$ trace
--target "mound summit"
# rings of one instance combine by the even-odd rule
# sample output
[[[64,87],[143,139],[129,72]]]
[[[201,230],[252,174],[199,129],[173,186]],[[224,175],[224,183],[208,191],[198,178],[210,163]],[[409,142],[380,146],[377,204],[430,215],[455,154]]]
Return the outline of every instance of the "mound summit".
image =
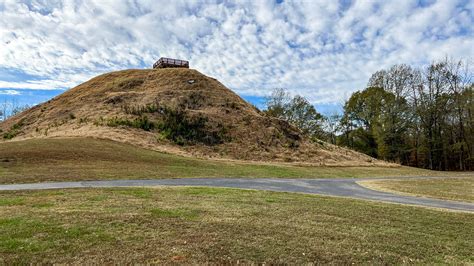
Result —
[[[165,69],[126,70],[108,73],[96,77],[42,104],[36,106],[0,123],[0,135],[4,141],[38,138],[65,137],[90,137],[114,140],[164,152],[201,157],[261,161],[299,162],[321,165],[373,165],[382,163],[359,153],[323,142],[313,142],[303,136],[299,130],[286,122],[266,115],[231,91],[214,78],[208,77],[193,69],[177,68],[163,68]]]

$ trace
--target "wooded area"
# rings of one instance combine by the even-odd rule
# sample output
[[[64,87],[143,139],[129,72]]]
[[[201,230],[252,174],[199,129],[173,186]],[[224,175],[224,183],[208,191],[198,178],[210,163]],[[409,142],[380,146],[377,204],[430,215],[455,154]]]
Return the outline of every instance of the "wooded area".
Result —
[[[344,113],[323,117],[302,96],[296,96],[292,99],[283,89],[277,89],[267,100],[267,114],[284,119],[297,126],[313,138],[322,139],[337,145],[346,146],[374,157],[411,166],[437,170],[474,170],[474,113],[472,73],[467,62],[444,59],[423,68],[417,68],[402,64],[392,66],[389,70],[379,70],[371,76],[366,89],[353,93],[344,106]]]
[[[474,112],[472,75],[467,62],[447,60],[435,62],[422,69],[414,68],[407,65],[395,65],[389,69],[376,72],[371,77],[365,90],[353,94],[344,106],[344,114],[341,120],[341,128],[342,134],[338,139],[338,144],[350,147],[375,157],[408,165],[413,166],[439,170],[474,170],[473,150],[474,142]]]

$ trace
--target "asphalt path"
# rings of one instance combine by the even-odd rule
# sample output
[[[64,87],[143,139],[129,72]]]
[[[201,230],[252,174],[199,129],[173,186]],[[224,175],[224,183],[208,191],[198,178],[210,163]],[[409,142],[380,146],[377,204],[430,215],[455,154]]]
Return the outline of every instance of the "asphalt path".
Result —
[[[16,184],[0,185],[0,191],[27,190],[61,189],[74,188],[97,188],[120,187],[143,187],[166,186],[193,186],[216,187],[247,189],[287,192],[307,193],[312,194],[343,197],[383,202],[403,204],[445,209],[461,211],[474,212],[474,204],[470,203],[418,197],[401,195],[372,190],[359,185],[357,182],[367,180],[384,180],[382,179],[292,179],[268,178],[255,179],[249,178],[181,178],[179,179],[126,180],[109,180],[93,181],[71,182],[53,182],[22,184]]]

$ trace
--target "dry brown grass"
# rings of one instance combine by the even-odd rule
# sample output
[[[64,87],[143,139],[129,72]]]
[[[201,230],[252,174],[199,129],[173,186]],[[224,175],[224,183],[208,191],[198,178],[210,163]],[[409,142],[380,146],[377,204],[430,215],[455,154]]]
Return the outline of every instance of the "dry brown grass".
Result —
[[[358,183],[364,186],[376,190],[384,191],[397,194],[426,197],[469,202],[474,202],[474,177],[471,172],[471,176],[467,175],[461,178],[451,177],[447,178],[427,179],[390,180],[380,180],[362,181]]]
[[[330,166],[338,165],[343,166],[385,166],[389,164],[374,159],[362,154],[322,142],[314,143],[303,137],[297,129],[283,121],[265,116],[215,79],[203,75],[196,70],[184,69],[161,69],[157,70],[126,70],[104,74],[90,80],[43,104],[34,107],[0,124],[1,134],[14,133],[14,140],[34,138],[69,137],[93,137],[113,140],[161,151],[182,155],[212,158],[259,161],[296,162]],[[223,136],[220,143],[213,145],[198,142],[193,145],[180,146],[167,139],[159,129],[149,131],[123,126],[113,127],[107,126],[108,121],[115,118],[132,121],[137,118],[139,114],[126,113],[125,108],[143,108],[148,106],[164,107],[185,111],[189,117],[205,117],[207,121],[203,130],[211,136]],[[142,113],[157,124],[163,122],[163,114],[158,111]],[[187,83],[192,79],[194,83]]]
[[[472,214],[439,211],[421,208],[338,198],[313,196],[293,193],[283,193],[213,188],[130,188],[0,192],[0,264],[62,263],[93,264],[168,263],[178,262],[185,264],[235,264],[239,262],[278,264],[371,264],[384,265],[417,264],[429,265],[446,264],[460,265],[473,263],[473,232],[474,220]]]
[[[137,147],[119,142],[86,138],[50,138],[48,139],[34,139],[0,143],[0,183],[16,183],[75,180],[131,179],[170,178],[203,177],[240,177],[259,178],[263,177],[310,178],[362,177],[409,176],[458,176],[462,173],[430,171],[423,169],[404,167],[381,167],[375,166],[361,167],[319,166],[297,165],[289,163],[254,163],[238,161],[202,159],[167,154]]]

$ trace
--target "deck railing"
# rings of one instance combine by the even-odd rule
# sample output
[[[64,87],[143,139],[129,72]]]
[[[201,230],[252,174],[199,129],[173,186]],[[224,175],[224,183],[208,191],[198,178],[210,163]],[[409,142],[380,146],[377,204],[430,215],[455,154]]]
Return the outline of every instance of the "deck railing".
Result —
[[[165,58],[163,57],[158,60],[158,61],[154,63],[153,68],[175,67],[182,67],[189,68],[189,62],[185,60],[175,59],[169,58]]]

